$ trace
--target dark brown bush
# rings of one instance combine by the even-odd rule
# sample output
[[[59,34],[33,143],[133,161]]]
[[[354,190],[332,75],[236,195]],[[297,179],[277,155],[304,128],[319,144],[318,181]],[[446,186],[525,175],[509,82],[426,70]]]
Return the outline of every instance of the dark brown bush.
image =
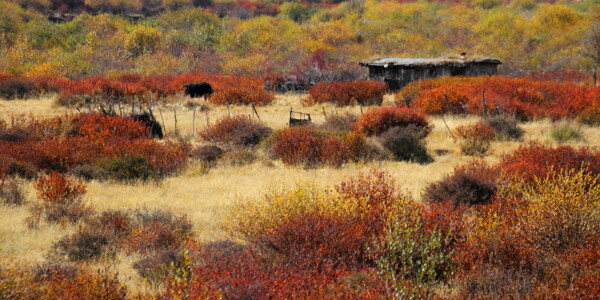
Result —
[[[81,165],[70,169],[68,173],[78,178],[85,180],[101,180],[105,179],[109,177],[109,172],[104,169],[100,167],[87,164]]]
[[[4,180],[0,179],[0,201],[5,205],[21,205],[25,203],[25,198],[21,182],[14,178],[5,178]]]
[[[516,119],[508,116],[502,115],[498,115],[485,120],[485,124],[495,129],[496,134],[496,138],[502,140],[521,140],[524,133],[523,129],[518,126]]]
[[[414,125],[410,125],[405,127],[393,127],[389,129],[380,136],[383,146],[392,153],[397,160],[406,161],[410,161],[420,163],[432,162],[432,158],[428,155],[424,139],[427,135],[427,132],[420,127]]]
[[[8,100],[23,99],[35,97],[40,95],[40,91],[32,80],[23,77],[11,76],[10,77],[0,78],[0,97]]]
[[[150,255],[144,256],[133,264],[133,267],[141,277],[148,281],[152,285],[156,286],[160,285],[165,278],[170,274],[172,274],[175,270],[184,266],[185,262],[184,250],[179,248],[173,249],[164,249]]]
[[[63,238],[53,245],[51,256],[53,259],[76,262],[77,261],[83,261],[94,260],[109,256],[113,256],[115,252],[114,242],[111,241],[112,237],[109,235],[97,229],[88,228],[85,230],[80,230],[76,233]]]
[[[336,114],[338,113],[328,115],[324,124],[318,127],[323,130],[332,131],[352,131],[351,125],[358,120],[357,116],[351,113],[347,112],[343,114]]]
[[[221,148],[211,145],[201,146],[196,148],[189,153],[191,157],[199,160],[204,163],[208,164],[212,164],[216,162],[220,158],[224,152]]]
[[[10,158],[0,157],[0,166],[4,166],[4,170],[5,174],[11,176],[15,176],[26,179],[34,179],[37,175],[37,169],[32,165],[28,163],[23,162],[14,160]]]
[[[222,157],[222,161],[227,164],[234,166],[240,166],[247,165],[253,163],[257,160],[257,154],[252,151],[244,149],[239,149],[241,150],[236,150],[224,153]]]
[[[19,127],[11,127],[13,128],[0,129],[0,141],[18,142],[19,141],[27,140],[31,138],[31,132],[23,128]]]
[[[450,203],[456,208],[460,206],[469,206],[487,203],[494,196],[497,186],[498,172],[480,161],[474,161],[469,165],[456,168],[453,174],[445,177],[440,181],[432,183],[426,187],[423,193],[422,198],[424,202],[435,203]]]

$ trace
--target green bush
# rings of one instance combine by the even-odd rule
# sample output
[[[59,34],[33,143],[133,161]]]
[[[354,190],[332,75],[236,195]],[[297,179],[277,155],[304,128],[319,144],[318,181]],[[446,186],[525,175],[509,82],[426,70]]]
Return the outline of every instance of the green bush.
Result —
[[[129,182],[139,180],[146,181],[157,176],[152,168],[152,167],[144,156],[125,156],[127,157],[115,158],[107,158],[100,161],[99,165],[102,169],[106,170],[109,177],[118,181]]]
[[[559,143],[563,143],[571,141],[578,141],[583,140],[583,135],[580,128],[572,126],[568,124],[562,124],[553,128],[550,133],[550,137],[555,141]]]

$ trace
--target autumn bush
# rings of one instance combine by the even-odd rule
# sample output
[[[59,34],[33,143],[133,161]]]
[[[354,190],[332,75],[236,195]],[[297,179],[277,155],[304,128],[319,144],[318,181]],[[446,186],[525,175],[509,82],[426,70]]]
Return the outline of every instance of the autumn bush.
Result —
[[[356,157],[365,153],[365,147],[364,140],[357,136],[338,137],[335,133],[320,131],[313,128],[305,127],[293,127],[277,131],[269,141],[274,154],[282,160],[285,164],[294,165],[298,165],[306,167],[313,167],[320,164],[324,164],[335,167],[339,167],[351,160],[357,160],[362,157]]]
[[[321,82],[309,89],[309,97],[302,101],[307,104],[314,104],[331,103],[338,106],[359,105],[380,105],[383,101],[383,97],[387,91],[387,86],[384,82],[371,80],[345,81]]]
[[[205,141],[229,146],[253,146],[257,145],[265,139],[271,134],[272,129],[264,125],[259,121],[254,120],[246,116],[237,115],[239,116],[225,117],[220,119],[214,124],[204,129],[199,132],[200,137]]]
[[[223,79],[224,82],[220,85],[216,85],[214,93],[209,99],[209,102],[219,105],[249,105],[253,104],[259,106],[264,106],[272,103],[274,96],[273,94],[265,90],[263,83],[261,79],[238,76],[231,76]]]
[[[520,146],[517,150],[502,157],[498,166],[503,175],[503,178],[512,182],[518,182],[533,183],[535,178],[544,178],[553,172],[558,172],[562,170],[584,168],[595,174],[600,174],[600,158],[598,154],[586,148],[575,148],[571,146],[562,145],[557,147],[547,146],[537,143],[531,143],[529,144]]]
[[[152,139],[150,131],[142,122],[116,116],[97,114],[80,114],[76,115],[67,115],[43,119],[30,118],[20,119],[11,127],[0,126],[0,133],[5,132],[5,140],[0,140],[0,145],[3,151],[1,160],[6,160],[10,162],[11,173],[17,173],[28,178],[40,170],[79,173],[84,177],[103,179],[92,174],[122,177],[122,172],[107,172],[103,167],[113,170],[122,169],[126,160],[132,157],[144,157],[153,177],[159,179],[172,174],[185,166],[190,148],[188,144],[169,142],[161,143]],[[100,162],[119,161],[120,167],[109,166]],[[96,168],[98,172],[94,172],[91,168]],[[144,175],[140,177],[149,178]]]
[[[225,223],[229,233],[242,243],[227,241],[208,244],[198,252],[199,263],[194,269],[191,281],[187,284],[169,284],[167,290],[171,294],[177,293],[211,298],[224,296],[267,297],[370,298],[390,297],[397,295],[421,297],[432,294],[451,274],[453,267],[451,259],[453,240],[424,220],[426,216],[424,207],[402,193],[387,173],[374,170],[367,174],[361,174],[337,185],[334,191],[307,185],[299,185],[292,189],[269,190],[260,200],[242,199],[234,205]]]
[[[91,214],[91,210],[82,198],[86,191],[85,185],[80,181],[55,171],[45,175],[40,176],[35,183],[35,188],[37,192],[37,196],[41,204],[32,208],[32,217],[34,224],[39,215],[43,215],[45,220],[52,223],[63,222],[67,221],[73,223]]]
[[[563,298],[573,297],[571,293],[577,294],[577,298],[592,299],[596,290],[591,284],[590,277],[597,273],[594,264],[589,260],[584,259],[578,262],[574,257],[598,257],[597,251],[587,251],[598,244],[595,234],[600,223],[595,212],[600,201],[598,197],[598,176],[584,170],[550,171],[545,177],[539,177],[526,185],[517,199],[501,196],[495,204],[484,206],[473,214],[469,221],[468,237],[458,249],[455,262],[459,265],[456,284],[460,297],[494,297],[511,294],[521,297],[529,297],[541,292]]]
[[[557,119],[564,118],[573,118],[590,107],[596,105],[597,101],[593,89],[571,83],[562,82],[538,81],[525,78],[513,78],[498,76],[490,77],[451,77],[427,80],[410,83],[395,97],[398,103],[409,103],[421,112],[429,114],[458,113],[467,113],[481,115],[484,109],[483,100],[485,98],[485,108],[488,114],[507,114],[512,115],[521,120],[525,120],[545,118]]]
[[[373,246],[372,251],[376,253],[375,263],[386,280],[388,288],[393,296],[412,298],[424,298],[433,296],[438,285],[451,277],[454,267],[452,260],[454,249],[454,241],[451,233],[445,233],[438,228],[429,228],[424,220],[423,208],[411,201],[394,204],[401,206],[394,210],[386,224],[384,236],[378,243]]]
[[[495,138],[496,132],[494,128],[482,122],[479,122],[474,124],[464,125],[459,126],[455,130],[462,153],[469,155],[481,156],[487,152],[492,142]]]
[[[118,210],[106,211],[86,220],[75,233],[64,237],[54,244],[48,257],[56,261],[67,262],[108,260],[113,259],[119,253],[126,255],[136,255],[140,256],[131,266],[144,278],[156,284],[173,272],[184,259],[183,252],[194,243],[192,232],[192,225],[185,216],[178,216],[168,211],[162,210],[136,209],[134,210]]]
[[[13,299],[107,299],[126,299],[129,295],[127,288],[118,278],[116,274],[112,274],[105,270],[94,271],[84,267],[56,264],[49,264],[32,267],[9,262],[0,266],[0,298]]]
[[[426,136],[430,133],[432,128],[428,121],[427,116],[405,106],[390,106],[386,107],[374,108],[360,115],[357,121],[352,126],[354,131],[361,133],[367,136],[377,136],[382,134],[389,129],[393,127],[404,127],[412,125],[421,130],[424,135]]]
[[[591,126],[596,126],[600,125],[600,105],[597,105],[590,107],[582,111],[577,115],[576,120],[579,123]]]

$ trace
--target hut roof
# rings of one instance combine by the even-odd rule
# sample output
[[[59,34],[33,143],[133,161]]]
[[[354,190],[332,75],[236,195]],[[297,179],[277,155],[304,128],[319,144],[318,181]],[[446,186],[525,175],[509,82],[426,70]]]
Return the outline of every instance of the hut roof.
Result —
[[[362,66],[379,66],[388,67],[394,65],[394,66],[415,67],[426,67],[450,65],[455,66],[465,66],[471,64],[501,64],[501,60],[490,58],[466,59],[444,58],[431,59],[427,58],[383,58],[379,59],[374,59],[363,61],[359,63]]]

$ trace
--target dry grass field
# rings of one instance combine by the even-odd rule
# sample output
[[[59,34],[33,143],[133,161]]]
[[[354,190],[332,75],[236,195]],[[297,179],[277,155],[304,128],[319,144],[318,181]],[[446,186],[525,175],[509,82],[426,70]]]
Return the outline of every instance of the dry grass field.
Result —
[[[451,128],[478,121],[476,117],[448,116],[444,119],[437,117],[430,119],[435,127],[427,140],[428,150],[435,160],[430,164],[422,164],[389,161],[351,164],[338,169],[326,168],[305,169],[286,166],[277,161],[273,162],[263,159],[248,165],[236,166],[221,164],[207,171],[193,163],[182,173],[158,183],[153,182],[131,185],[116,183],[91,181],[86,183],[87,189],[85,200],[97,210],[132,208],[163,208],[178,214],[186,214],[193,224],[198,240],[203,242],[228,239],[221,227],[229,206],[237,199],[257,199],[266,188],[277,186],[291,186],[300,182],[307,182],[329,188],[350,176],[376,168],[389,172],[399,185],[418,199],[422,190],[427,184],[440,179],[458,165],[468,162],[472,157],[462,155],[457,145],[449,135],[444,121]],[[16,207],[0,207],[0,260],[11,260],[28,263],[42,263],[51,246],[59,237],[75,230],[72,226],[44,225],[39,230],[28,230],[24,223],[30,204],[37,201],[32,183],[26,185],[27,205]],[[174,108],[180,137],[195,144],[200,143],[193,132],[229,113],[248,115],[252,114],[251,107],[211,107],[205,112],[196,111],[196,119],[193,120],[193,111],[185,107],[182,102],[160,109],[170,139],[174,138],[175,120]],[[302,107],[300,99],[305,95],[278,95],[274,105],[258,108],[259,117],[268,126],[276,129],[285,128],[290,108],[311,114],[316,124],[324,121],[323,113],[342,113],[347,112],[360,113],[360,107],[338,108],[328,105]],[[12,115],[25,114],[39,117],[56,115],[74,111],[54,106],[52,96],[39,99],[8,101],[0,101],[0,117],[8,121]],[[502,155],[518,147],[520,143],[536,140],[545,143],[553,143],[548,135],[553,125],[548,119],[520,124],[526,133],[523,142],[495,142],[489,155],[483,158],[490,162],[497,162]],[[136,290],[143,291],[150,288],[141,281],[130,266],[130,257],[110,261],[110,268],[118,271],[121,278]],[[585,145],[600,151],[600,129],[582,127],[584,139],[574,143],[579,146]],[[384,103],[391,104],[393,97],[387,96]]]

